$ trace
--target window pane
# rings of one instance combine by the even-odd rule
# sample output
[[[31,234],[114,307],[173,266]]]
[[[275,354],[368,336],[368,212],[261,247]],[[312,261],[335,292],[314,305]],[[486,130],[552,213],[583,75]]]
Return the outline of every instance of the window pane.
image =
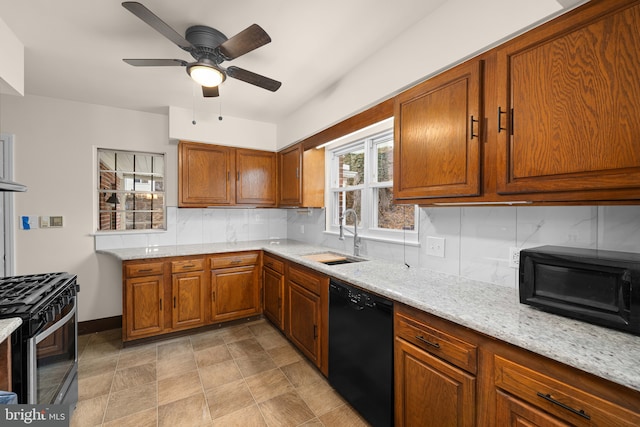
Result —
[[[344,154],[338,156],[338,168],[339,177],[338,187],[345,187],[359,185],[364,183],[364,175],[365,169],[364,160],[364,148],[361,147],[351,152]]]
[[[356,190],[354,191],[345,191],[336,193],[336,197],[337,199],[335,204],[338,208],[337,215],[338,218],[346,209],[355,209],[358,219],[358,226],[360,226],[362,217],[361,209],[362,205],[362,194],[361,190]],[[344,224],[353,226],[355,219],[352,213],[350,213],[346,216]]]
[[[415,230],[415,209],[414,205],[396,205],[392,204],[393,196],[392,188],[377,188],[378,215],[377,228],[401,230]]]
[[[393,139],[382,143],[376,144],[377,158],[377,182],[385,182],[393,180]]]

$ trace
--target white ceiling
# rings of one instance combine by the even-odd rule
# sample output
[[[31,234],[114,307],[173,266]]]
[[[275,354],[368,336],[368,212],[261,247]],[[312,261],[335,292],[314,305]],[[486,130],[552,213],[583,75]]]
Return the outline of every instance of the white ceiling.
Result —
[[[163,58],[193,60],[189,55],[121,6],[121,2],[114,0],[0,0],[0,17],[25,46],[25,94],[36,95],[164,114],[167,106],[210,111],[253,120],[276,123],[285,118],[316,95],[337,82],[343,75],[447,0],[243,0],[225,1],[203,0],[142,0],[143,4],[181,35],[190,26],[198,24],[216,28],[230,38],[253,23],[259,24],[273,38],[271,43],[223,65],[235,65],[283,82],[282,87],[275,93],[229,78],[220,87],[221,97],[203,99],[200,88],[193,83],[182,67],[133,67],[123,62],[122,58]]]

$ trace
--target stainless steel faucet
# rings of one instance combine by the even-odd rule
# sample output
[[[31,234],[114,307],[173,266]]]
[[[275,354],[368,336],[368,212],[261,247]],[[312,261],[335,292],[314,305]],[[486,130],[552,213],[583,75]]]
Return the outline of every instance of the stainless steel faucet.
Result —
[[[348,231],[349,233],[353,234],[354,238],[354,249],[353,253],[355,257],[360,255],[360,246],[361,240],[357,232],[357,226],[358,218],[357,214],[355,210],[351,208],[348,209],[344,210],[339,218],[339,223],[340,229],[339,240],[344,240],[344,230]],[[343,223],[348,213],[352,213],[355,218],[354,223],[354,231],[347,229]]]

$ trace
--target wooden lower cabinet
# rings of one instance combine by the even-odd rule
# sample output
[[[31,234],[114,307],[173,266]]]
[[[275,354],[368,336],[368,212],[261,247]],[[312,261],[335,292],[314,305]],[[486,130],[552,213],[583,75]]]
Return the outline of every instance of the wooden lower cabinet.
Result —
[[[260,264],[261,254],[257,251],[204,256],[172,257],[156,259],[124,261],[123,269],[123,342],[145,338],[260,314],[262,310],[261,297]]]
[[[247,253],[241,253],[218,255],[209,258],[209,263],[211,270],[210,278],[211,290],[211,320],[215,322],[236,319],[261,313],[262,309],[261,300],[260,268],[259,264],[260,255],[257,251]]]
[[[416,309],[396,303],[394,316],[395,352],[395,426],[447,426],[552,427],[567,426],[590,427],[623,427],[640,426],[640,392],[603,379]]]
[[[552,416],[537,408],[530,405],[523,401],[501,391],[498,391],[496,398],[496,425],[507,427],[540,427],[544,426],[553,427],[565,427],[570,425]]]
[[[175,329],[190,328],[204,325],[206,321],[205,311],[206,289],[205,273],[201,271],[198,272],[174,274],[172,280],[172,327]]]
[[[476,347],[454,336],[450,332],[431,326],[407,313],[396,312],[394,326],[396,336],[394,345],[395,361],[395,425],[399,427],[428,427],[449,426],[470,427],[476,425],[476,354]]]
[[[263,279],[263,313],[273,324],[281,330],[284,330],[284,285],[285,281],[284,274],[284,262],[275,258],[265,254],[263,260],[262,281]]]
[[[298,348],[303,354],[317,366],[324,375],[328,375],[328,296],[329,278],[293,263],[289,263],[286,271],[285,300],[285,334]]]
[[[123,319],[125,335],[123,337],[123,341],[157,335],[163,332],[164,328],[164,306],[163,302],[164,288],[164,275],[136,277],[126,280],[124,293],[125,305],[124,315]]]

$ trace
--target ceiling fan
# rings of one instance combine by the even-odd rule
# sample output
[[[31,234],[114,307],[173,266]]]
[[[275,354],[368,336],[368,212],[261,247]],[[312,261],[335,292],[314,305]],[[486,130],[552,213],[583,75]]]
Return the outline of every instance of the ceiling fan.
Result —
[[[195,58],[195,62],[189,62],[178,59],[122,59],[127,63],[134,66],[184,66],[192,79],[202,86],[203,96],[208,97],[219,97],[218,85],[224,81],[228,76],[265,89],[274,92],[280,88],[281,82],[269,78],[235,66],[224,68],[219,65],[223,62],[235,59],[255,49],[271,42],[269,35],[258,25],[254,24],[229,39],[221,32],[211,27],[200,25],[192,26],[187,29],[183,37],[143,5],[137,2],[123,2],[122,6],[128,10],[179,47],[188,52]]]

